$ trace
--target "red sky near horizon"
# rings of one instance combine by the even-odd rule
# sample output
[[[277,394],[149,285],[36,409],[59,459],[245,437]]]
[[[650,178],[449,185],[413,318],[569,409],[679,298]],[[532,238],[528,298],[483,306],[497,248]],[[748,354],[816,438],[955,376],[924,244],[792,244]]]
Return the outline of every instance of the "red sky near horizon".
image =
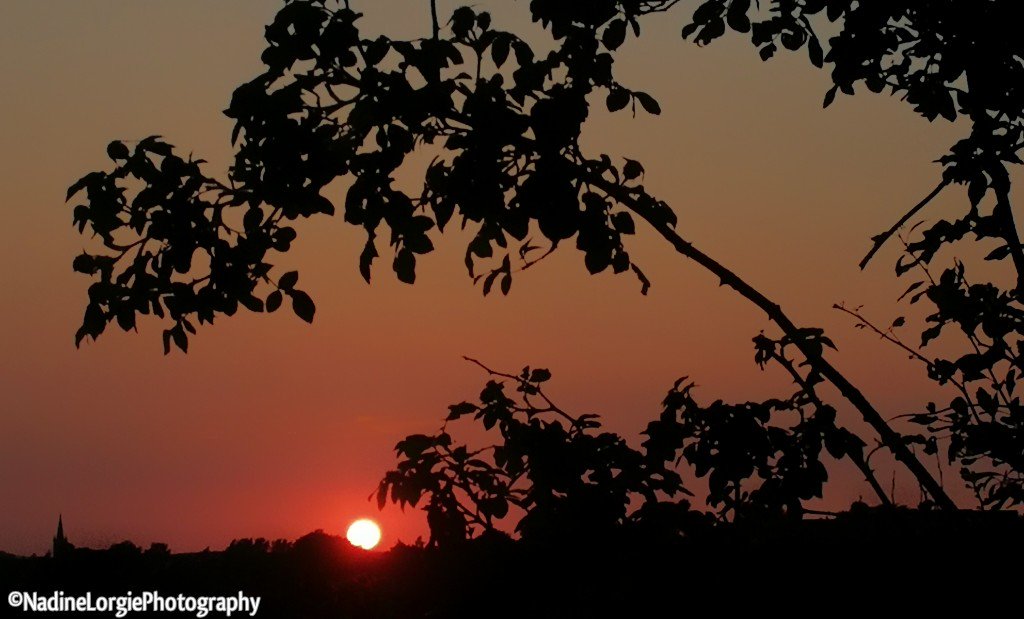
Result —
[[[372,287],[356,271],[362,233],[337,217],[303,225],[295,250],[276,261],[285,271],[296,267],[319,309],[311,327],[287,312],[239,315],[202,330],[187,354],[162,355],[159,324],[144,324],[137,335],[113,330],[76,351],[72,340],[85,305],[88,278],[72,273],[71,260],[90,242],[73,231],[65,189],[82,174],[107,165],[104,148],[111,139],[138,139],[154,133],[210,162],[206,172],[222,176],[230,160],[230,121],[221,114],[234,87],[259,73],[263,30],[281,4],[276,0],[237,0],[142,3],[119,0],[100,3],[7,2],[0,5],[0,128],[0,180],[5,236],[0,257],[0,551],[45,553],[60,512],[72,543],[97,547],[127,538],[142,546],[160,540],[178,551],[224,547],[233,537],[293,538],[318,528],[340,536],[353,519],[369,516],[383,524],[383,547],[427,533],[422,514],[390,507],[381,514],[367,498],[394,459],[393,445],[406,434],[436,430],[451,403],[474,398],[487,378],[461,356],[473,356],[496,368],[547,367],[555,373],[550,393],[567,409],[600,413],[609,428],[635,439],[676,377],[691,376],[704,399],[747,400],[791,392],[781,373],[756,369],[750,339],[769,324],[752,306],[647,233],[636,238],[630,251],[654,283],[647,298],[632,277],[587,276],[580,254],[568,250],[516,279],[510,297],[484,297],[465,275],[460,239],[448,238],[421,263],[416,286],[399,284],[380,259]],[[644,22],[645,34],[625,47],[617,69],[631,86],[655,94],[665,111],[659,118],[595,112],[587,127],[587,148],[645,162],[647,188],[667,201],[679,215],[679,231],[783,305],[799,324],[824,327],[841,348],[834,360],[888,417],[914,410],[937,395],[921,369],[829,308],[837,301],[857,305],[884,324],[906,311],[894,301],[909,283],[893,276],[894,247],[885,249],[865,273],[856,266],[874,236],[931,190],[940,175],[935,161],[964,130],[956,125],[926,122],[895,98],[863,94],[820,108],[829,78],[796,54],[761,63],[754,48],[736,34],[703,50],[678,37],[686,15],[678,11]],[[411,38],[429,33],[427,2],[416,0],[353,0],[354,9],[365,11],[364,32]],[[823,506],[842,508],[871,490],[845,465],[836,467]],[[494,13],[496,26],[514,29],[526,23],[527,2],[475,4]],[[898,476],[896,498],[914,504],[917,486]],[[935,213],[963,206],[956,189]],[[879,458],[879,475],[888,484],[893,466]],[[462,3],[443,1],[442,14]],[[860,428],[848,407],[843,419]]]

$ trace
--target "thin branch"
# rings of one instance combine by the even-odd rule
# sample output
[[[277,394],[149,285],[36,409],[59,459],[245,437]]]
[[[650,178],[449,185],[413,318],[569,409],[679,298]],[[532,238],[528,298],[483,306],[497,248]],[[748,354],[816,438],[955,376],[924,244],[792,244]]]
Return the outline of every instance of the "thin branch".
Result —
[[[918,351],[907,345],[890,331],[884,332],[858,312],[850,309],[841,304],[834,304],[833,308],[854,318],[861,324],[875,333],[882,339],[900,348],[913,358],[923,363],[929,368],[934,367],[934,362],[925,357]]]
[[[895,224],[887,231],[872,238],[874,243],[871,249],[859,264],[860,269],[864,269],[873,257],[892,236],[897,233],[899,229],[922,210],[950,184],[949,180],[944,179],[929,195],[916,205],[909,211]]]
[[[432,34],[434,40],[438,40],[440,35],[440,31],[437,7],[436,0],[430,0],[431,10],[432,25],[433,29]]]
[[[557,244],[552,244],[540,257],[530,260],[525,261],[522,266],[512,270],[515,273],[520,273],[534,266],[552,255],[557,248]]]
[[[1018,295],[1024,294],[1024,251],[1017,230],[1009,195],[1009,190],[1000,188],[996,190],[997,196],[997,203],[992,215],[1000,220],[1004,240],[1007,244],[1017,273],[1017,280],[1016,291]]]
[[[898,347],[908,353],[912,359],[924,363],[930,372],[935,370],[935,362],[929,360],[918,351],[908,346],[893,333],[891,328],[888,332],[884,332],[861,314],[836,303],[834,308],[855,318],[863,327],[871,330],[884,340]],[[976,419],[980,424],[980,418],[975,411],[975,404],[967,388],[967,384],[961,380],[957,380],[953,375],[947,378],[962,395]]]

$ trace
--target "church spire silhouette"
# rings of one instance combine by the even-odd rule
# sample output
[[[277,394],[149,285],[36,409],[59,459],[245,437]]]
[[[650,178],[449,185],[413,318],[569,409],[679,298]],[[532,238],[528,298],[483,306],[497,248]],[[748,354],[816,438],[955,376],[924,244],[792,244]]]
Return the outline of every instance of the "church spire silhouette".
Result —
[[[64,532],[62,518],[62,513],[59,516],[56,534],[53,540],[52,556],[55,558],[60,558],[66,556],[74,547],[67,539]]]

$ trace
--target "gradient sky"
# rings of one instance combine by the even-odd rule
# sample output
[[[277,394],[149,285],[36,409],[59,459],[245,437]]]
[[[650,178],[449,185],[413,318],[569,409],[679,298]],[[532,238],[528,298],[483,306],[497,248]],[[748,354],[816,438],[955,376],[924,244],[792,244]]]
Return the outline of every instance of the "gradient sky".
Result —
[[[380,515],[366,498],[394,459],[392,446],[407,433],[435,431],[451,403],[475,397],[486,377],[460,357],[472,355],[499,369],[548,366],[556,375],[550,391],[567,409],[601,413],[610,428],[635,438],[677,376],[690,375],[700,384],[700,398],[741,400],[789,393],[791,387],[779,372],[756,369],[750,339],[769,324],[752,306],[646,233],[635,239],[631,252],[655,284],[647,298],[630,277],[587,276],[579,253],[565,252],[516,279],[511,296],[483,298],[464,273],[461,240],[451,237],[421,263],[417,286],[398,284],[381,259],[373,286],[366,286],[356,271],[362,233],[336,218],[305,225],[295,250],[277,261],[284,271],[296,267],[319,309],[312,327],[284,311],[271,316],[245,313],[200,332],[187,355],[162,356],[159,324],[144,324],[139,335],[111,330],[97,342],[74,348],[89,279],[71,272],[71,259],[90,243],[72,229],[65,188],[84,173],[105,166],[106,142],[155,134],[210,161],[207,171],[221,176],[230,159],[230,121],[221,115],[235,86],[259,73],[263,28],[279,7],[277,0],[61,1],[11,0],[0,4],[0,205],[5,223],[0,251],[0,527],[0,550],[45,553],[60,512],[72,543],[100,546],[127,538],[141,545],[163,540],[177,551],[222,547],[234,537],[292,538],[318,528],[339,534],[352,519],[369,515],[383,523],[385,546],[426,533],[424,517],[390,508]],[[933,188],[940,170],[933,163],[963,130],[947,123],[928,124],[895,98],[865,94],[820,109],[828,78],[800,56],[785,55],[764,65],[748,42],[734,35],[703,50],[679,38],[684,13],[645,21],[645,38],[625,46],[618,71],[630,86],[656,94],[666,112],[657,118],[595,113],[587,128],[587,147],[644,161],[647,186],[677,210],[680,232],[782,304],[800,324],[825,327],[841,349],[835,361],[887,416],[906,412],[936,396],[921,370],[829,308],[837,301],[864,305],[883,323],[902,313],[893,301],[908,284],[891,275],[895,251],[888,247],[865,274],[855,267],[869,240]],[[352,0],[367,15],[363,31],[408,37],[429,33],[426,0]],[[871,491],[843,464],[822,505],[841,508]],[[476,2],[494,10],[497,27],[523,25],[527,2]],[[900,479],[896,498],[916,503],[917,486]],[[961,204],[958,189],[945,197],[945,208]],[[888,484],[892,468],[879,458],[880,477]],[[445,15],[458,3],[443,1]]]

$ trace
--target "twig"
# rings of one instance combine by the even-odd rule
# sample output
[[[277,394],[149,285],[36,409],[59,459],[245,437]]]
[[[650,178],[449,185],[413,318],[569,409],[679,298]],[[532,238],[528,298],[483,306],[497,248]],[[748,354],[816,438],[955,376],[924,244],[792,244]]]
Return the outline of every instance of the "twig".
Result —
[[[430,0],[433,31],[433,40],[439,40],[440,31],[437,8],[436,4],[436,0]]]
[[[574,429],[582,431],[584,427],[579,420],[566,412],[553,403],[538,386],[535,393],[542,398],[549,408],[545,409],[539,409],[533,408],[537,413],[549,412],[553,413],[563,418],[569,422]],[[513,380],[522,385],[529,384],[529,381],[518,376],[493,370],[481,362],[467,356],[463,356],[465,360],[476,365],[492,375]]]
[[[891,237],[904,225],[919,212],[923,209],[950,184],[949,180],[944,179],[929,195],[916,205],[909,211],[894,225],[887,231],[872,238],[874,243],[871,249],[859,264],[860,269],[864,269],[872,258]]]

